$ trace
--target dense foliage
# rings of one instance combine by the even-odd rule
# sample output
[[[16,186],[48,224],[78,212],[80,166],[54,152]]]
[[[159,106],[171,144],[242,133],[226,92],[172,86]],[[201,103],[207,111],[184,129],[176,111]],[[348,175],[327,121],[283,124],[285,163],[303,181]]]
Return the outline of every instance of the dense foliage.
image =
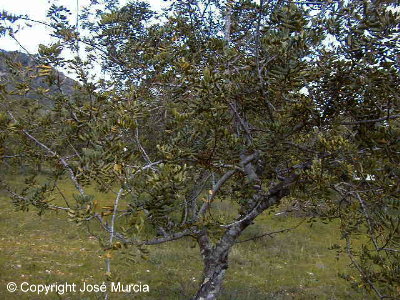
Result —
[[[356,285],[362,285],[380,298],[399,296],[400,268],[399,168],[400,158],[399,62],[400,55],[398,7],[382,1],[259,1],[224,1],[206,0],[172,1],[162,14],[152,11],[146,3],[135,0],[121,7],[115,2],[92,1],[92,6],[83,11],[78,22],[70,22],[68,9],[54,5],[50,8],[48,26],[60,41],[49,46],[41,45],[37,59],[41,64],[37,68],[14,70],[31,73],[13,85],[1,84],[0,136],[3,164],[30,167],[35,171],[40,163],[46,171],[48,181],[43,185],[34,180],[38,172],[26,179],[26,188],[19,192],[7,186],[16,206],[23,210],[35,205],[41,212],[50,209],[65,210],[71,219],[89,228],[98,225],[110,234],[107,239],[100,235],[105,247],[117,250],[121,244],[142,247],[188,236],[197,239],[205,265],[202,282],[195,299],[213,299],[218,295],[228,262],[229,251],[241,234],[261,213],[282,203],[300,208],[309,216],[340,220],[345,247],[336,250],[346,252],[361,275],[358,279],[342,275]],[[59,90],[38,92],[51,100],[51,105],[44,107],[40,101],[20,101],[31,88],[34,77],[44,77]],[[60,67],[72,69],[79,80],[74,93],[64,93],[55,69]],[[85,191],[86,185],[95,185],[106,194],[117,189],[114,206],[98,208],[98,201]],[[71,179],[78,192],[62,205],[57,183],[65,177]],[[0,17],[10,25],[0,27],[1,33],[13,35],[14,26],[23,21],[32,21],[26,16],[16,16],[3,12]],[[215,210],[218,201],[229,202],[235,213]],[[91,70],[100,64],[106,77],[93,76]],[[359,249],[352,247],[352,239],[361,237],[363,246]],[[69,52],[77,54],[71,60],[62,54]],[[150,233],[159,235],[150,239]]]

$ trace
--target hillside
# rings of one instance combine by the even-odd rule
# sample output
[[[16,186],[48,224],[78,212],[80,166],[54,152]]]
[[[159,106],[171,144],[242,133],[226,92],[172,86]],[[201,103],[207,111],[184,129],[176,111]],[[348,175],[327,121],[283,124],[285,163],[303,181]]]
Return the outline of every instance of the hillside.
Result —
[[[54,69],[44,69],[49,71],[52,76],[43,76],[43,65],[37,56],[31,56],[27,54],[16,51],[6,51],[0,49],[0,85],[11,95],[18,96],[18,98],[22,96],[27,99],[38,100],[40,103],[50,105],[51,101],[42,95],[40,91],[49,90],[48,93],[50,94],[61,91],[65,94],[69,95],[73,93],[74,87],[77,83],[72,79],[66,76],[61,72]],[[29,86],[29,90],[26,88]]]

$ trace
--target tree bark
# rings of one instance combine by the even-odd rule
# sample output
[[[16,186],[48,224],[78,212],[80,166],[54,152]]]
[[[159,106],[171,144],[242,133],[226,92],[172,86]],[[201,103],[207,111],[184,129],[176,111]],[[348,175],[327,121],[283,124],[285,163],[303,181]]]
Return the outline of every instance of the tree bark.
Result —
[[[293,174],[292,176],[287,178],[282,182],[272,187],[267,195],[259,195],[258,199],[259,203],[244,216],[240,218],[236,221],[224,227],[227,228],[223,235],[220,239],[217,244],[213,245],[210,240],[207,232],[205,229],[199,232],[197,236],[197,240],[200,247],[200,251],[203,258],[204,267],[201,285],[192,300],[216,300],[221,290],[223,281],[228,265],[228,256],[231,249],[234,245],[237,239],[241,234],[255,219],[259,215],[265,210],[273,205],[277,204],[281,199],[289,193],[289,186],[297,179],[298,175]]]
[[[204,231],[198,236],[198,241],[203,259],[204,265],[202,280],[202,282],[193,300],[216,300],[221,290],[223,281],[226,271],[228,268],[228,256],[231,249],[234,245],[237,239],[243,231],[243,230],[249,226],[256,215],[254,217],[248,220],[244,220],[234,224],[228,228],[215,246],[213,246],[206,231]]]
[[[216,250],[212,251],[204,260],[204,268],[202,282],[193,300],[215,300],[219,294],[221,290],[224,277],[226,271],[228,267],[228,257],[229,251],[231,247],[221,252]]]

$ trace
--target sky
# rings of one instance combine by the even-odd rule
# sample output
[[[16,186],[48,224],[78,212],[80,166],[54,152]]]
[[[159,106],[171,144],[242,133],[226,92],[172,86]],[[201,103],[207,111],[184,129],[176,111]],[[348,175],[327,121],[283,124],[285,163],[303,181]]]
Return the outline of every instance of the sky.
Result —
[[[0,0],[0,11],[6,10],[7,11],[16,14],[27,14],[31,19],[44,21],[46,18],[46,13],[52,2],[58,5],[63,5],[71,10],[73,16],[76,16],[77,10],[77,4],[80,7],[90,4],[90,0],[51,0],[53,1],[45,0]],[[31,28],[25,28],[16,34],[17,40],[32,54],[37,53],[38,45],[41,44],[48,44],[52,41],[48,30],[42,25],[35,25]],[[0,49],[11,51],[17,50],[19,51],[23,51],[19,45],[15,41],[9,37],[0,37]],[[163,6],[163,0],[148,0],[153,9],[157,10]],[[120,0],[121,4],[128,2],[128,0]]]
[[[4,10],[10,13],[28,15],[31,19],[39,21],[46,21],[46,17],[47,11],[51,4],[62,5],[69,9],[72,13],[71,18],[76,19],[76,15],[79,10],[90,3],[90,0],[0,0],[0,12]],[[15,40],[8,36],[0,37],[0,49],[11,51],[18,51],[31,54],[36,54],[40,44],[48,45],[55,40],[50,35],[50,31],[46,26],[38,24],[32,24],[32,27],[25,27],[15,34],[18,44]],[[95,63],[89,73],[98,79],[101,78],[108,78],[108,76],[101,71],[101,66]],[[162,0],[146,0],[154,10],[159,10],[167,4]],[[58,67],[57,70],[62,72],[70,78],[77,80],[76,73],[70,71],[70,70]],[[130,0],[119,0],[122,5],[128,2]],[[69,52],[64,52],[66,59],[70,56]]]

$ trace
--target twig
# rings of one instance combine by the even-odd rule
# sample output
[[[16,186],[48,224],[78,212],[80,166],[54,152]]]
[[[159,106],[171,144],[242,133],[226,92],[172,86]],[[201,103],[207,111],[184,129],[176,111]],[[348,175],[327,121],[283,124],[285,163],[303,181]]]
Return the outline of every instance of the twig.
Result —
[[[372,241],[376,250],[378,251],[379,248],[373,233],[374,233],[373,226],[372,222],[367,210],[366,204],[362,198],[361,198],[357,192],[352,193],[355,194],[356,197],[360,203],[362,210],[367,222],[369,229],[369,233]]]
[[[236,241],[236,243],[241,243],[254,240],[257,239],[264,238],[262,237],[268,236],[272,238],[274,234],[275,235],[276,234],[285,232],[290,231],[297,228],[306,221],[304,219],[296,225],[292,227],[283,229],[282,230],[274,231],[266,233],[247,239],[239,241]]]
[[[67,206],[70,207],[70,206],[64,194],[58,186],[56,182],[55,185],[55,186],[57,190],[62,197]]]
[[[140,151],[142,152],[143,156],[143,157],[148,164],[151,165],[152,163],[147,153],[140,143],[139,134],[138,125],[136,121],[136,123],[135,136],[136,141]],[[154,170],[156,169],[151,166],[150,168]]]
[[[362,276],[367,282],[374,291],[379,298],[382,299],[386,297],[382,296],[380,292],[370,280],[363,270],[356,261],[353,254],[351,250],[351,244],[350,239],[348,235],[345,236],[346,242],[346,251],[352,263]]]
[[[230,102],[228,103],[230,107],[234,113],[241,126],[245,132],[249,143],[251,144],[252,142],[252,136],[250,131],[247,125],[243,119],[240,115],[235,106],[232,102]]]
[[[117,194],[116,198],[114,202],[113,215],[112,215],[110,231],[110,237],[109,241],[111,247],[112,246],[115,230],[115,221],[118,209],[118,204],[123,192],[123,188],[120,188],[120,189]],[[112,259],[108,258],[106,260],[106,267],[107,273],[110,273],[111,271],[111,260]]]

